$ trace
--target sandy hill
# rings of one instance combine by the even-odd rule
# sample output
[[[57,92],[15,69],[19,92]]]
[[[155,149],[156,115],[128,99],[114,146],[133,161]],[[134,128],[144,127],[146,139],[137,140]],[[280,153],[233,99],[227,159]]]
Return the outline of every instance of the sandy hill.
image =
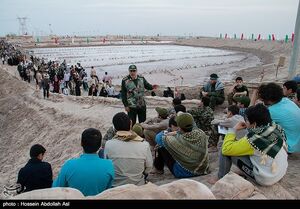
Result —
[[[25,165],[29,158],[29,150],[32,145],[36,143],[43,144],[47,150],[45,160],[51,163],[55,177],[65,160],[80,155],[82,151],[80,145],[80,135],[84,129],[92,127],[100,129],[102,134],[111,126],[111,121],[114,114],[124,110],[123,106],[120,100],[109,98],[101,98],[65,96],[51,94],[48,100],[43,100],[41,91],[36,91],[33,85],[20,80],[17,74],[16,67],[4,66],[0,66],[0,140],[1,144],[0,149],[0,192],[2,193],[3,185],[15,183],[19,169]],[[212,46],[223,48],[238,46],[236,49],[243,50],[248,47],[254,53],[261,53],[265,64],[276,62],[277,57],[283,53],[288,57],[290,46],[277,43],[269,46],[267,43],[257,44],[255,42],[251,49],[250,44],[245,42],[244,46],[239,42],[222,43],[218,40],[209,40],[210,43],[194,40],[184,44]],[[266,197],[271,198],[281,198],[278,191],[284,189],[297,199],[300,198],[300,179],[298,178],[299,172],[300,155],[296,154],[289,159],[289,166],[287,174],[281,182],[269,188],[259,187]],[[148,117],[155,116],[155,106],[170,106],[171,100],[169,99],[156,97],[152,98],[148,96]],[[150,181],[159,185],[167,183],[174,180],[170,173],[166,172],[164,176],[150,176]],[[239,75],[251,76],[254,81],[259,78],[260,66],[256,68],[241,71]],[[216,152],[210,156],[212,174],[209,175],[215,175],[218,165]],[[211,187],[207,180],[208,176],[192,178]],[[188,108],[196,104],[192,101],[185,101]],[[286,72],[280,71],[280,78],[286,78]],[[272,80],[273,72],[266,77],[266,80]],[[267,68],[272,72],[273,68]]]

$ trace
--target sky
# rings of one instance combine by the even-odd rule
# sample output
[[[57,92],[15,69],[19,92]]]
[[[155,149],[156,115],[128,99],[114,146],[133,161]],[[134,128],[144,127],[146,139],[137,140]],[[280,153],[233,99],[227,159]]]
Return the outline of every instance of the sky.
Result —
[[[64,35],[150,35],[201,36],[209,36],[218,37],[221,33],[224,37],[226,33],[232,38],[236,33],[239,37],[243,32],[245,37],[250,37],[253,32],[256,38],[259,33],[265,38],[270,34],[275,34],[276,38],[284,38],[286,34],[291,35],[294,31],[298,6],[298,0],[0,0],[0,37],[9,34],[20,34],[19,22],[17,18],[27,17],[26,21],[27,31],[30,35],[38,36],[51,34]]]

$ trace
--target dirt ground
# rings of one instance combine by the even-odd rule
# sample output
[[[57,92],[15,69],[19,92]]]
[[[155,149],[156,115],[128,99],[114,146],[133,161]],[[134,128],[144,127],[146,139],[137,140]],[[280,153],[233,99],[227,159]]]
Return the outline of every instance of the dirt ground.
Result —
[[[16,182],[17,176],[19,169],[25,165],[29,158],[29,149],[34,143],[39,143],[47,148],[46,156],[44,160],[51,163],[55,178],[59,170],[63,163],[70,158],[79,156],[82,151],[80,144],[80,136],[83,130],[91,127],[100,129],[103,135],[111,125],[113,115],[118,112],[125,111],[120,100],[112,98],[89,97],[85,96],[79,97],[50,94],[50,99],[43,99],[41,91],[35,89],[34,85],[21,81],[17,74],[16,66],[0,65],[0,140],[1,144],[0,149],[0,188],[1,198],[3,198],[2,194],[3,186]],[[279,43],[274,43],[269,46],[268,43],[240,43],[241,41],[226,43],[228,42],[215,39],[197,39],[193,40],[185,40],[185,42],[178,42],[178,44],[193,45],[240,50],[253,53],[261,58],[264,65],[276,63],[276,61],[281,54],[285,54],[288,60],[290,46]],[[290,157],[288,170],[285,176],[278,184],[295,198],[300,199],[300,179],[298,178],[300,161],[300,154],[294,154]],[[147,97],[147,117],[152,117],[156,115],[154,108],[158,106],[166,107],[171,105],[171,99],[156,97]],[[193,178],[211,187],[211,185],[206,180],[217,173],[218,167],[218,158],[217,153],[210,153],[210,162],[211,174]],[[249,69],[243,69],[235,74],[246,77],[248,82],[258,82],[262,65],[255,68]],[[159,185],[175,180],[165,167],[165,175],[150,175],[150,181]],[[268,188],[258,187],[266,197],[273,199],[283,198],[278,195],[278,189],[274,187]],[[195,97],[192,95],[197,95],[198,87],[185,89],[190,98]],[[265,82],[274,79],[273,69],[266,67],[271,72],[265,76]],[[216,110],[216,117],[222,117],[222,112],[226,106],[225,104]],[[283,80],[288,76],[283,67],[279,74],[279,78]],[[197,105],[193,101],[189,100],[184,102],[187,108]]]

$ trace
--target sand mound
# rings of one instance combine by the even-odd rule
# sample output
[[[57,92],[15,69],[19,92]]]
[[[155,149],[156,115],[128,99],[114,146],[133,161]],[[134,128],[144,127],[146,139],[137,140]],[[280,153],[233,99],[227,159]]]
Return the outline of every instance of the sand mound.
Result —
[[[3,198],[2,194],[3,186],[16,182],[19,169],[25,165],[29,158],[29,149],[34,143],[39,143],[45,146],[47,150],[45,160],[52,165],[54,176],[55,177],[65,160],[74,157],[79,156],[82,151],[80,145],[80,136],[83,130],[91,127],[100,129],[103,135],[111,125],[112,118],[115,113],[125,110],[120,100],[111,98],[79,97],[51,94],[49,99],[43,100],[41,91],[36,91],[33,85],[19,80],[16,67],[0,67],[0,140],[1,144],[0,149],[0,198]],[[300,193],[299,166],[300,156],[295,154],[294,159],[289,161],[289,168],[287,174],[280,183],[280,185],[298,198]],[[261,53],[259,46],[276,58],[265,57],[266,61],[273,62],[282,51],[286,53],[288,45],[282,48],[279,43],[270,46],[265,43],[257,44],[255,43],[254,50]],[[152,117],[156,115],[154,108],[157,106],[166,107],[171,106],[171,98],[147,97],[148,108],[147,111],[148,116]],[[159,185],[174,181],[174,178],[166,172],[167,175],[161,177],[151,176],[149,179]],[[238,46],[241,51],[243,46],[238,45],[240,42],[229,44],[214,43],[212,38],[209,43],[222,48]],[[217,167],[217,156],[211,156],[211,162],[212,174],[215,174]],[[210,187],[212,186],[207,183],[207,176],[194,177],[193,179],[201,182]],[[188,100],[183,102],[188,108],[197,105],[197,100]],[[251,71],[251,77],[257,78],[260,72],[258,67]],[[190,95],[194,95],[199,90],[197,86],[192,93],[191,88],[186,90]],[[280,75],[283,78],[287,75],[282,72]],[[268,191],[262,188],[265,195]],[[197,45],[205,45],[203,41]],[[271,198],[270,194],[264,196]],[[195,40],[189,44],[195,44]],[[238,75],[247,75],[247,73]]]

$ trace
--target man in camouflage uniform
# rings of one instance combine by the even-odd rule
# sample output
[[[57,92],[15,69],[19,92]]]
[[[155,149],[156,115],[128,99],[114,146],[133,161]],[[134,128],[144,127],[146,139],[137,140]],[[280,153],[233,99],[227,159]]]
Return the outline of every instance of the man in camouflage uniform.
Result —
[[[298,86],[297,87],[297,82],[293,80],[292,80],[285,82],[283,85],[283,94],[292,101],[294,101],[296,98],[296,93]]]
[[[153,85],[149,84],[143,76],[137,75],[137,69],[135,65],[130,65],[129,68],[129,75],[122,79],[122,90],[121,88],[122,95],[122,101],[124,105],[125,109],[128,114],[129,118],[132,120],[132,124],[133,126],[136,122],[136,117],[138,116],[139,123],[145,122],[146,118],[146,104],[144,98],[144,93],[145,89],[150,90],[156,89],[158,85]]]
[[[188,111],[193,117],[197,127],[204,131],[209,137],[208,142],[209,142],[208,145],[210,148],[211,146],[216,147],[218,142],[219,136],[217,132],[211,123],[214,118],[213,110],[209,107],[210,99],[207,97],[202,97],[201,101],[202,103],[202,105],[196,108],[194,108]]]

